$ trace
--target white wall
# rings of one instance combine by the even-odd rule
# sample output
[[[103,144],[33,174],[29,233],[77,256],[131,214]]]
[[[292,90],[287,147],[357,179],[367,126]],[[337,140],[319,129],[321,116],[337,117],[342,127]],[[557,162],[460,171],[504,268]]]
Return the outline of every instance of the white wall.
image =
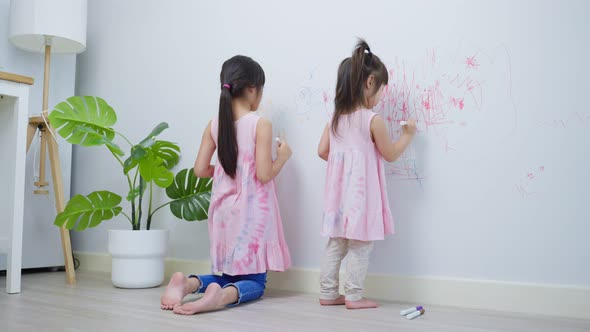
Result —
[[[48,196],[33,195],[33,152],[36,148],[38,140],[35,140],[27,156],[27,167],[26,174],[24,228],[23,249],[23,267],[63,266],[63,259],[58,229],[53,224],[55,212],[53,192]],[[16,48],[8,41],[8,31],[10,0],[0,0],[0,70],[14,73],[35,78],[35,84],[30,88],[29,99],[29,114],[37,114],[41,113],[42,103],[43,71],[44,59],[43,54],[27,52]],[[60,101],[74,94],[76,55],[52,55],[49,101],[50,108]],[[64,179],[64,186],[66,190],[66,196],[69,196],[72,146],[64,142],[60,142],[60,157]],[[5,256],[0,256],[0,269],[5,267]],[[47,167],[48,182],[51,182],[51,173]]]
[[[219,92],[219,71],[223,61],[236,54],[247,54],[261,63],[268,76],[262,107],[278,128],[284,129],[295,154],[277,180],[285,230],[295,266],[317,269],[325,240],[319,236],[325,164],[315,157],[316,145],[327,116],[323,93],[332,93],[338,62],[350,54],[356,36],[366,37],[377,54],[398,74],[390,79],[395,82],[403,68],[414,68],[417,79],[431,78],[431,70],[446,71],[447,84],[454,69],[467,73],[485,88],[481,98],[465,99],[465,112],[453,109],[448,118],[456,125],[422,130],[409,153],[399,163],[417,161],[419,170],[429,176],[421,182],[393,175],[389,180],[393,213],[397,221],[397,234],[375,246],[370,271],[383,273],[564,284],[590,285],[588,229],[587,191],[590,114],[581,97],[588,91],[588,46],[590,28],[582,14],[590,10],[589,2],[512,1],[414,1],[324,2],[232,1],[206,2],[184,1],[138,1],[95,0],[89,2],[88,50],[78,58],[77,93],[103,96],[119,114],[118,129],[137,142],[159,121],[168,121],[171,128],[162,137],[180,143],[184,154],[180,167],[191,167],[199,145],[200,135],[208,120],[216,115]],[[119,166],[105,149],[76,148],[74,155],[73,193],[87,193],[100,188],[127,192]],[[176,220],[168,213],[159,213],[155,227],[171,229],[171,257],[206,260],[208,253],[207,226],[202,222],[188,223]],[[74,248],[79,251],[106,252],[106,229],[130,227],[121,219],[74,235]],[[465,55],[478,55],[479,74],[473,74],[463,63]],[[437,51],[436,66],[423,59]],[[536,171],[537,183],[526,180],[528,171]],[[530,196],[515,190],[516,185],[537,193]]]

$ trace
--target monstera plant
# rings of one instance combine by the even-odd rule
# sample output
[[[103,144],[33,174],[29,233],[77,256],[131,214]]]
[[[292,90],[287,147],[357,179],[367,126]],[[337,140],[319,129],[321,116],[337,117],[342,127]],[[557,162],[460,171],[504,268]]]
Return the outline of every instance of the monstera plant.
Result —
[[[104,190],[95,191],[87,195],[75,195],[67,204],[63,212],[59,213],[55,220],[55,225],[80,231],[92,227],[121,214],[129,221],[133,230],[140,230],[145,219],[145,230],[151,229],[153,216],[158,211],[167,206],[175,217],[188,221],[203,220],[207,217],[212,184],[210,179],[197,178],[191,169],[182,169],[174,176],[171,170],[180,160],[180,149],[177,144],[156,138],[168,127],[167,123],[159,123],[140,143],[134,144],[122,134],[113,128],[117,120],[116,112],[103,99],[93,96],[73,96],[55,106],[49,117],[50,124],[58,134],[72,144],[83,146],[106,146],[121,167],[121,177],[127,182],[129,190],[125,196],[130,203],[129,213],[123,212],[122,196],[110,191]],[[164,188],[170,201],[158,207],[153,208],[153,194],[155,187]],[[128,144],[129,154],[125,154],[120,146],[114,142],[117,137]],[[147,212],[144,202],[147,194]]]
[[[195,176],[192,169],[182,169],[175,176],[171,170],[180,160],[180,149],[177,144],[157,138],[168,127],[168,123],[160,123],[140,143],[134,144],[125,136],[113,128],[117,119],[115,111],[103,99],[92,96],[74,96],[58,104],[49,116],[50,123],[57,133],[70,143],[82,146],[105,146],[121,167],[120,177],[127,182],[128,190],[125,196],[129,207],[128,213],[124,212],[122,196],[110,191],[104,190],[95,191],[87,195],[75,195],[67,204],[64,210],[55,217],[55,225],[69,229],[82,230],[96,226],[119,215],[123,215],[130,222],[131,230],[110,229],[108,233],[108,250],[112,257],[112,281],[114,286],[122,288],[142,288],[159,286],[164,281],[164,259],[167,251],[168,229],[151,230],[154,213],[167,206],[175,217],[189,221],[207,219],[212,185],[211,179],[202,179]],[[158,188],[164,188],[170,201],[157,207],[153,207],[153,192]],[[116,138],[128,146],[128,155],[116,142]]]

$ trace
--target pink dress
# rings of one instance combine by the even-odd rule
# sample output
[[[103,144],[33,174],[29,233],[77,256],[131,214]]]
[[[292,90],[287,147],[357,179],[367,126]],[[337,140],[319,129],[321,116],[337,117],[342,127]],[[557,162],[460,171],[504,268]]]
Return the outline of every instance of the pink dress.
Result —
[[[341,116],[338,125],[338,135],[334,135],[330,127],[330,146],[325,187],[324,202],[325,206],[324,211],[322,236],[337,237],[364,241],[383,240],[386,234],[393,234],[394,230],[392,217],[388,202],[383,159],[371,137],[370,125],[372,118],[377,114],[367,110],[360,110],[350,114]]]
[[[235,122],[239,155],[235,180],[227,175],[218,161],[215,167],[208,223],[210,242],[210,252],[213,273],[221,272],[231,275],[240,275],[262,273],[268,270],[283,271],[290,267],[291,261],[289,251],[284,236],[274,180],[263,185],[256,177],[255,148],[257,123],[260,117],[250,112]],[[211,124],[211,135],[217,146],[218,120],[214,119]]]

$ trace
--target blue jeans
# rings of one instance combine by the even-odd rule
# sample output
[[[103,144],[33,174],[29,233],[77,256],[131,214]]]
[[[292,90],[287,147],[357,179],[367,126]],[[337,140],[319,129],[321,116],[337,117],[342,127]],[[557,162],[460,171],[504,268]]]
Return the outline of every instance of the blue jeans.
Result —
[[[267,273],[256,274],[240,275],[233,276],[225,274],[220,275],[190,275],[189,278],[197,278],[201,283],[201,285],[195,293],[204,293],[208,286],[212,283],[217,283],[223,288],[232,286],[236,288],[238,292],[238,298],[237,302],[229,305],[229,306],[233,306],[258,299],[262,297],[264,293],[266,281]]]

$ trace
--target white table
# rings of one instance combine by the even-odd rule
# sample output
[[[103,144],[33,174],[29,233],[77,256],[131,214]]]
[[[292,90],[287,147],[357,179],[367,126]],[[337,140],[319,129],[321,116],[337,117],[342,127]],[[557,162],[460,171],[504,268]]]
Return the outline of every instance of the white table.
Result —
[[[1,159],[0,166],[0,254],[7,254],[7,272],[6,293],[20,293],[21,287],[22,246],[23,232],[24,195],[25,177],[26,148],[27,138],[29,87],[34,83],[32,78],[17,75],[4,72],[0,72],[0,155]]]

